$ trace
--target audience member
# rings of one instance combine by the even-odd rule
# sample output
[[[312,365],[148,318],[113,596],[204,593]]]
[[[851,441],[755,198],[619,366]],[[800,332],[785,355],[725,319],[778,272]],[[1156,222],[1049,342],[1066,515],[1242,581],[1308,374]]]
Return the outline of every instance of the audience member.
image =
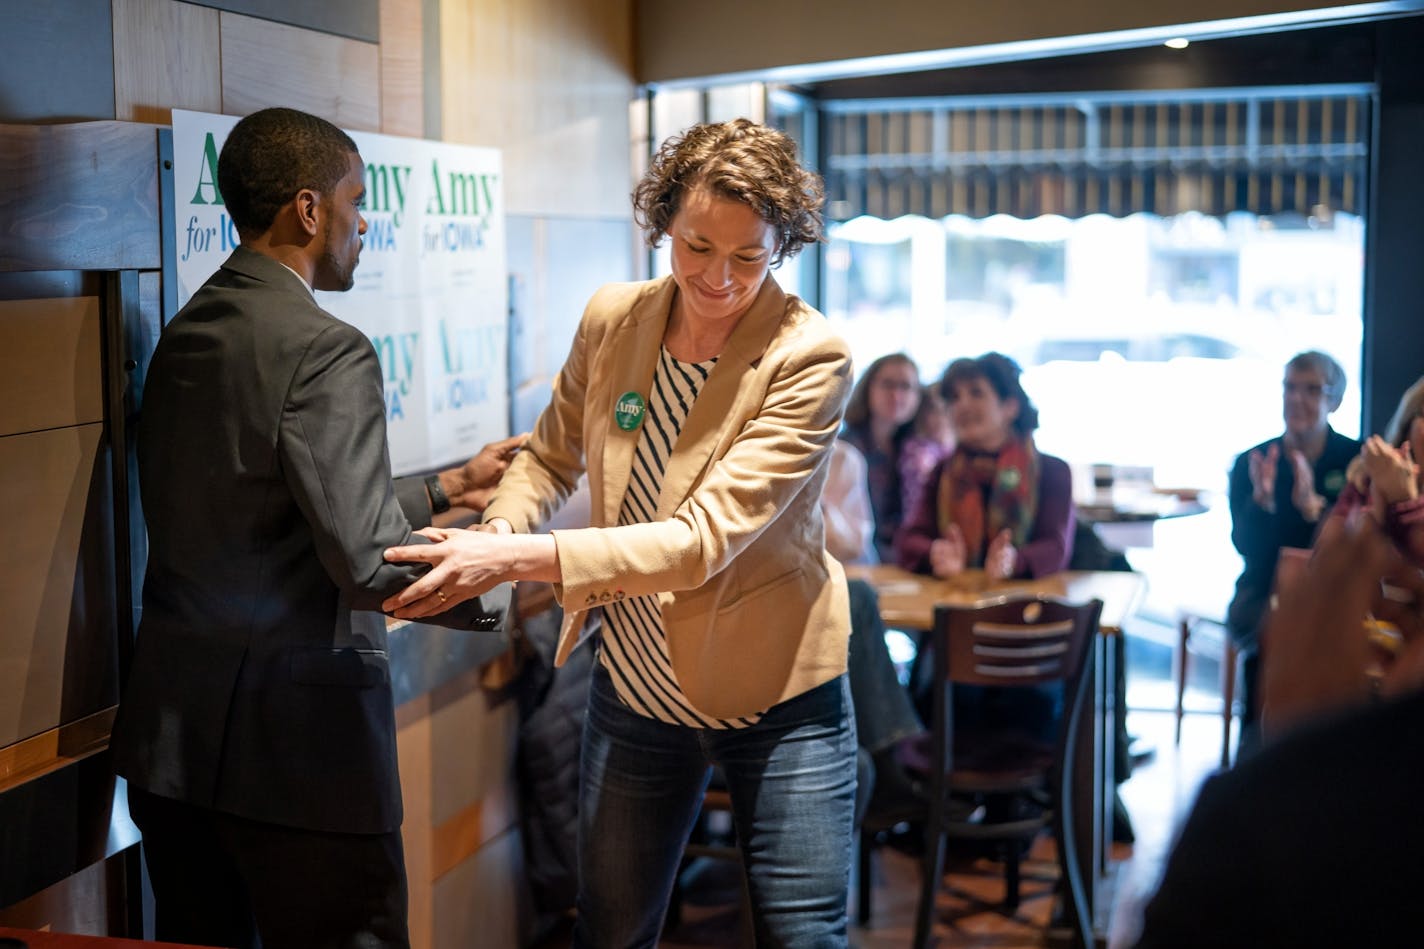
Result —
[[[1424,640],[1419,631],[1424,582],[1419,570],[1405,564],[1373,517],[1358,513],[1321,537],[1299,580],[1284,586],[1265,633],[1263,746],[1254,756],[1206,782],[1170,857],[1160,887],[1147,908],[1138,949],[1259,949],[1355,946],[1388,949],[1417,946],[1424,928],[1424,860],[1424,824],[1415,817],[1424,793],[1424,771],[1414,753],[1424,726]],[[1404,632],[1404,649],[1380,676],[1362,623],[1371,613],[1394,621]],[[1382,576],[1390,582],[1392,598],[1381,598]]]
[[[912,421],[912,430],[902,445],[899,468],[901,479],[903,516],[908,517],[923,494],[923,486],[929,479],[935,467],[953,452],[955,445],[953,424],[949,409],[937,386],[922,387],[919,406]]]
[[[876,589],[863,579],[848,580],[851,617],[848,676],[853,700],[859,746],[869,754],[874,768],[874,782],[869,812],[881,819],[893,814],[924,812],[923,785],[906,771],[899,754],[904,741],[924,734],[924,729],[890,655]],[[837,440],[820,506],[826,526],[827,550],[844,563],[864,563],[873,526],[863,460],[858,450],[844,440]]]
[[[876,563],[873,543],[874,519],[868,488],[866,461],[858,449],[843,439],[838,439],[833,447],[827,476],[821,499],[821,509],[826,531],[826,550],[844,564]]]
[[[1257,645],[1259,627],[1266,611],[1281,547],[1310,548],[1323,513],[1334,503],[1346,485],[1346,468],[1360,450],[1360,443],[1335,432],[1328,424],[1328,415],[1339,407],[1346,383],[1344,371],[1332,357],[1318,351],[1300,352],[1286,364],[1283,388],[1284,432],[1239,455],[1230,476],[1229,499],[1232,521],[1232,541],[1245,562],[1226,616],[1227,629],[1242,656],[1243,710],[1238,756],[1251,753],[1257,742],[1259,660]]]
[[[938,387],[949,405],[957,446],[951,455],[934,468],[918,502],[895,537],[896,560],[903,568],[944,578],[978,567],[994,578],[1038,577],[1066,569],[1071,553],[1074,519],[1070,470],[1065,461],[1037,452],[1032,439],[1039,414],[1019,382],[1020,368],[1006,356],[992,352],[973,359],[957,359],[947,369]]]
[[[920,384],[916,364],[902,352],[880,357],[871,363],[853,389],[846,411],[842,437],[860,451],[867,463],[867,478],[875,526],[874,544],[878,560],[893,563],[893,538],[906,513],[904,502],[907,480],[902,469],[902,448],[913,433],[914,419],[919,406]]]
[[[1424,495],[1417,458],[1424,456],[1424,379],[1420,379],[1405,392],[1387,428],[1385,438],[1374,434],[1366,440],[1359,454],[1347,467],[1347,483],[1322,531],[1332,530],[1359,507],[1368,505],[1379,523],[1383,524],[1398,548],[1416,565],[1424,566]]]

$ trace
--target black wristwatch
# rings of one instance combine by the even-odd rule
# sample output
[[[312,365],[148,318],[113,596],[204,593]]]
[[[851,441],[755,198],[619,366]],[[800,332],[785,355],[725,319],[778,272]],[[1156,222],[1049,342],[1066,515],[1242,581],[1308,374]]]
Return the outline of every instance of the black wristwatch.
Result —
[[[430,475],[424,478],[424,483],[428,493],[433,514],[442,514],[450,509],[451,503],[442,486],[438,475]]]

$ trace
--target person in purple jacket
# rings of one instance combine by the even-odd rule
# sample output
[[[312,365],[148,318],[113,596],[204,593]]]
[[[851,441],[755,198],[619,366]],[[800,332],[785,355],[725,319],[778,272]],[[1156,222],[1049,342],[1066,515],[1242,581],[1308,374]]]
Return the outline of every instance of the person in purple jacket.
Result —
[[[1061,459],[1038,452],[1031,437],[1038,424],[1038,412],[1019,382],[1020,368],[1008,357],[993,351],[978,357],[957,359],[948,366],[939,384],[940,394],[948,402],[957,448],[933,470],[894,539],[896,562],[905,569],[944,578],[978,567],[995,579],[1042,576],[1066,569],[1071,555],[1074,520],[1070,469]]]

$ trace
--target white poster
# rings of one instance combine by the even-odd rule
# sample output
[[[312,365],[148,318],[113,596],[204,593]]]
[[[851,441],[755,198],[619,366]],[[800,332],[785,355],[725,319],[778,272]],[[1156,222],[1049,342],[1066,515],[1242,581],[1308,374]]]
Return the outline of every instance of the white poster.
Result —
[[[362,212],[368,226],[353,289],[344,293],[318,292],[318,301],[325,310],[362,330],[374,343],[384,374],[390,448],[394,473],[402,474],[462,461],[484,444],[508,433],[507,292],[501,165],[498,150],[350,131],[366,167],[366,199]],[[180,307],[234,249],[238,237],[226,213],[216,181],[217,155],[237,117],[173,110],[175,221],[178,298]]]

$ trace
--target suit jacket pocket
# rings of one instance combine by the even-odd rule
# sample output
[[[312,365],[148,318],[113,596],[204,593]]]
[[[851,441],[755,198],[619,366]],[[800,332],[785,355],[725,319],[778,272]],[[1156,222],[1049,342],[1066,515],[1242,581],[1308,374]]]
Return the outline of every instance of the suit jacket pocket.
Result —
[[[367,688],[388,685],[390,680],[388,656],[384,650],[348,648],[306,648],[292,650],[290,663],[291,677],[294,682],[311,685],[353,688]]]

